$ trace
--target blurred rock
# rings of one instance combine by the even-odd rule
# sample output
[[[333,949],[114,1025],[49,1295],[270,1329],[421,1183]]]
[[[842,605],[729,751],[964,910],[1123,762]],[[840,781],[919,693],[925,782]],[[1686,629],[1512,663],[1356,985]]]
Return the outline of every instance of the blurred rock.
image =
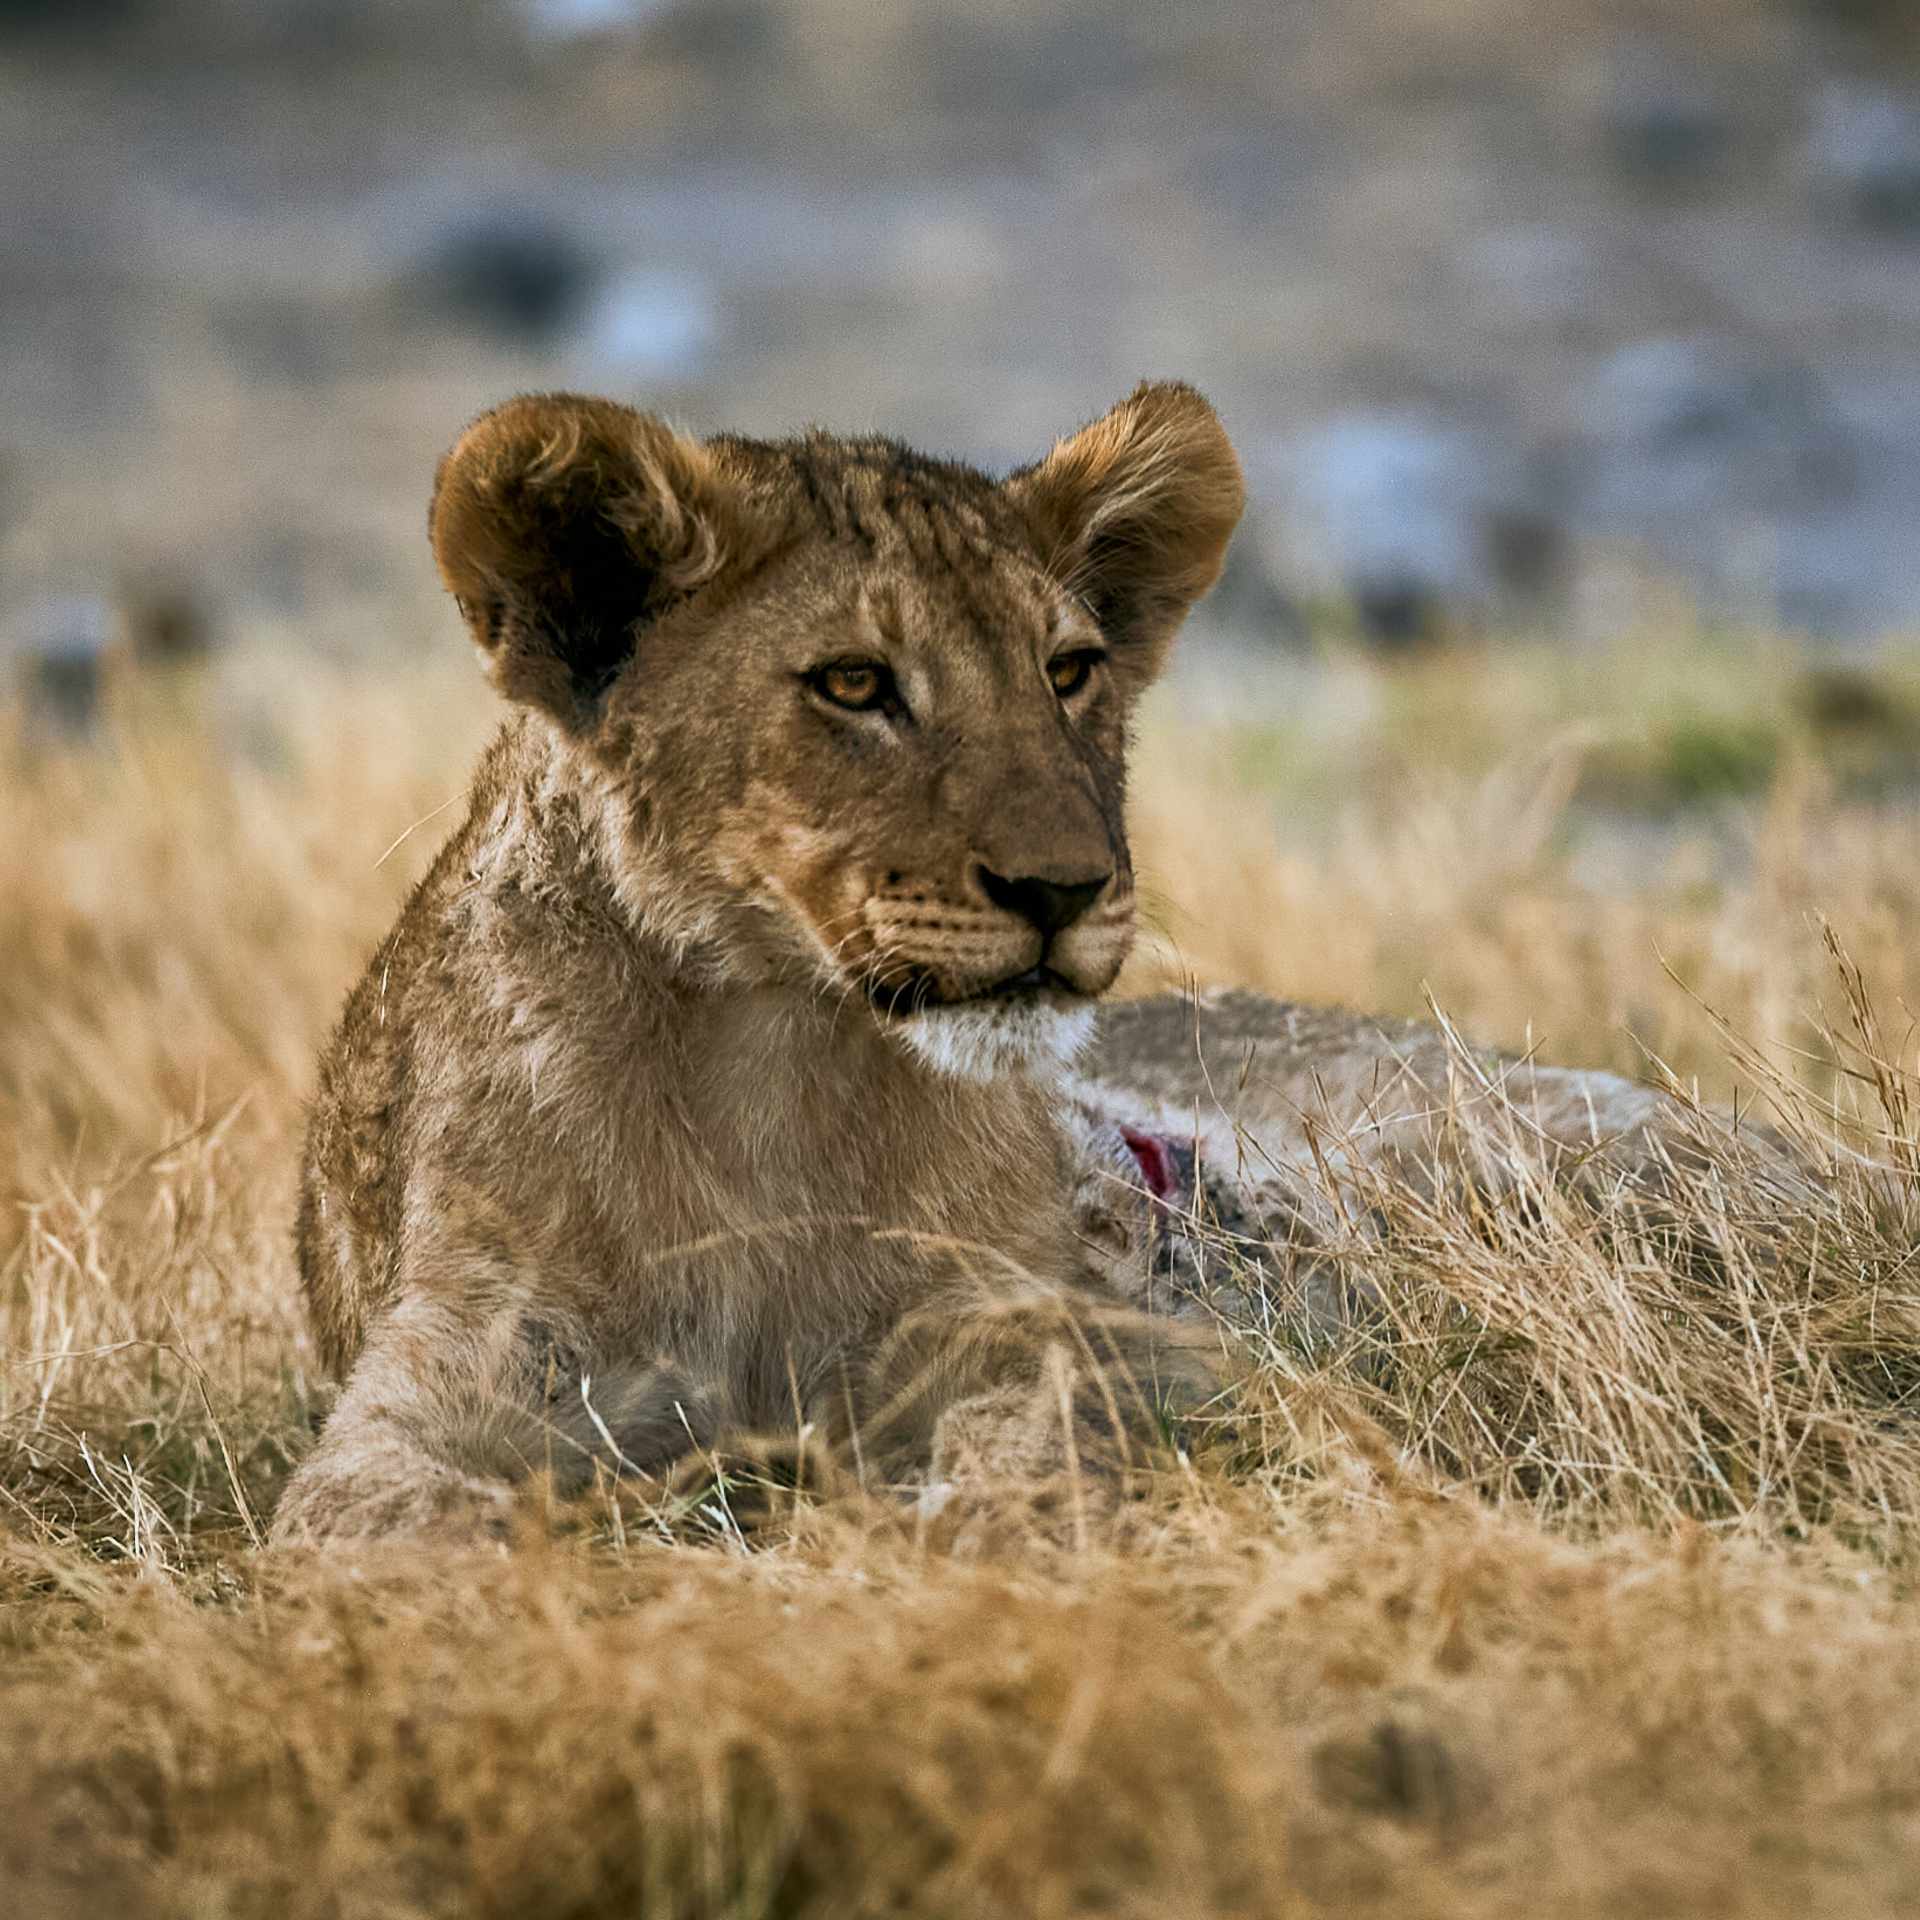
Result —
[[[522,0],[520,11],[531,33],[538,38],[558,41],[629,33],[672,8],[676,0]]]
[[[1523,478],[1515,464],[1484,437],[1411,414],[1356,414],[1337,419],[1303,444],[1294,463],[1294,495],[1304,524],[1301,533],[1318,551],[1318,563],[1331,573],[1325,585],[1349,599],[1365,635],[1388,648],[1408,646],[1435,635],[1451,617],[1482,617],[1502,596],[1500,524],[1527,508]]]
[[[692,276],[637,271],[609,282],[595,297],[583,323],[583,351],[597,369],[611,378],[634,381],[678,381],[696,377],[704,366],[719,330],[715,304],[706,283]]]
[[[601,274],[600,265],[559,221],[529,209],[504,206],[459,215],[428,242],[421,277],[427,293],[446,313],[508,345],[544,346],[580,323]]]
[[[1028,458],[1049,433],[1145,373],[1198,373],[1269,464],[1257,491],[1294,509],[1236,550],[1216,603],[1222,622],[1271,632],[1338,596],[1384,644],[1556,598],[1569,580],[1640,573],[1649,590],[1822,633],[1913,631],[1920,618],[1920,245],[1888,242],[1920,231],[1920,77],[1834,18],[1875,20],[1916,47],[1920,0],[1842,0],[1666,11],[1584,0],[1533,44],[1500,8],[1443,6],[1444,30],[1338,8],[1128,10],[1116,0],[895,9],[695,0],[0,0],[0,45],[21,71],[0,128],[10,193],[0,294],[0,422],[17,463],[6,559],[30,559],[35,581],[102,578],[99,524],[67,503],[100,498],[155,552],[219,552],[250,605],[316,622],[334,601],[419,577],[418,491],[445,426],[517,381],[663,389],[705,423],[776,428],[810,414]],[[391,438],[364,459],[369,419]]]
[[[1591,529],[1632,535],[1673,575],[1690,581],[1703,608],[1715,617],[1778,623],[1821,638],[1838,638],[1910,626],[1920,602],[1920,444],[1899,407],[1891,404],[1878,422],[1858,418],[1858,401],[1836,373],[1748,364],[1749,378],[1733,379],[1714,406],[1685,411],[1667,430],[1595,439],[1582,462],[1584,523]]]
[[[1485,551],[1491,573],[1508,603],[1524,607],[1561,600],[1571,579],[1571,546],[1567,526],[1546,501],[1516,501],[1489,507],[1484,524]]]
[[[108,679],[116,661],[128,663],[144,676],[175,683],[206,658],[213,645],[213,625],[203,600],[181,581],[157,575],[134,584],[116,598],[86,593],[50,596],[29,605],[9,627],[8,638],[32,733],[71,740],[89,735],[99,722]]]
[[[130,19],[141,10],[140,0],[0,0],[0,38],[16,32],[45,38],[57,35],[74,39],[86,38]]]
[[[1690,511],[1717,504],[1745,508],[1784,501],[1845,479],[1844,434],[1822,403],[1819,382],[1799,362],[1779,361],[1718,336],[1651,338],[1629,344],[1599,364],[1579,408],[1599,461],[1590,471],[1589,503],[1603,514],[1631,517]]]
[[[1802,673],[1794,690],[1794,706],[1814,729],[1823,733],[1896,733],[1911,724],[1909,716],[1881,679],[1857,664],[1835,663],[1810,667]]]
[[[199,661],[212,651],[214,635],[211,618],[202,598],[181,582],[157,578],[129,590],[123,597],[123,621],[129,654],[137,664],[163,670],[185,668]]]
[[[18,623],[16,649],[30,730],[70,739],[87,735],[98,719],[107,663],[117,632],[113,610],[104,598],[91,595],[70,595],[46,599],[28,608]]]
[[[1351,587],[1352,608],[1362,634],[1384,652],[1399,652],[1428,644],[1440,638],[1446,626],[1447,600],[1433,588],[1432,583],[1409,574],[1380,570],[1357,576]]]
[[[1822,89],[1815,102],[1805,156],[1815,192],[1868,226],[1920,235],[1920,99],[1888,89],[1835,84]]]
[[[1269,561],[1258,522],[1251,516],[1243,522],[1231,543],[1221,577],[1201,605],[1196,617],[1201,627],[1268,646],[1293,650],[1306,645],[1309,627],[1303,607],[1281,585]]]
[[[1668,189],[1696,185],[1715,176],[1729,155],[1736,130],[1729,102],[1714,82],[1668,48],[1637,45],[1618,56],[1601,115],[1601,137],[1614,170],[1635,185]]]
[[[1920,584],[1920,566],[1902,562],[1899,550],[1913,547],[1910,525],[1900,527],[1901,457],[1847,419],[1836,385],[1818,369],[1724,337],[1703,335],[1638,341],[1603,362],[1578,403],[1586,437],[1575,466],[1583,531],[1627,538],[1690,586],[1711,617],[1780,622],[1812,633],[1837,634],[1882,617]]]

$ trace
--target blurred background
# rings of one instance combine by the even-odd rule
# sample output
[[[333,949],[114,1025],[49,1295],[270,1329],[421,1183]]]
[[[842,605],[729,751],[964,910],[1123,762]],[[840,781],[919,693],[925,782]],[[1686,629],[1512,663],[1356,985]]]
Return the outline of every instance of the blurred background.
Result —
[[[1248,461],[1256,504],[1213,619],[1277,650],[1303,646],[1324,620],[1388,648],[1471,627],[1550,627],[1576,643],[1643,617],[1648,592],[1678,597],[1703,618],[1859,650],[1920,622],[1920,11],[1903,0],[1189,0],[1167,7],[1071,0],[0,0],[0,593],[15,644],[84,646],[132,612],[162,647],[294,621],[308,645],[410,645],[426,636],[384,612],[430,588],[420,521],[434,459],[472,412],[516,388],[567,383],[645,400],[698,429],[877,428],[991,464],[1020,461],[1151,373],[1188,376],[1219,404]]]
[[[0,0],[0,662],[55,722],[83,724],[105,655],[170,658],[271,643],[346,662],[455,643],[421,530],[433,463],[471,414],[517,388],[572,385],[642,400],[698,430],[877,429],[995,466],[1019,462],[1150,374],[1189,377],[1219,404],[1249,466],[1253,509],[1184,665],[1191,700],[1270,687],[1286,711],[1331,656],[1402,656],[1495,634],[1593,654],[1651,628],[1820,662],[1804,698],[1819,725],[1889,717],[1849,676],[1920,625],[1920,11],[1905,0],[1185,0],[1167,7],[1071,0]],[[1777,743],[1735,716],[1680,769],[1738,785],[1772,766]]]

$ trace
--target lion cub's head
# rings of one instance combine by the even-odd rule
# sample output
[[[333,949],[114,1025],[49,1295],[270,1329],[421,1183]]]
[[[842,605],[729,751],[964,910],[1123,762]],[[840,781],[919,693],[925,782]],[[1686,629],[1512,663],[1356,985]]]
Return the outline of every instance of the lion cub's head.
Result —
[[[877,439],[691,440],[654,418],[606,401],[563,395],[517,398],[476,421],[442,463],[430,517],[436,557],[502,693],[538,711],[605,800],[618,887],[632,909],[693,962],[732,978],[855,999],[933,1064],[972,1077],[1070,1055],[1131,946],[1135,904],[1123,809],[1128,716],[1191,604],[1215,581],[1244,500],[1240,468],[1215,414],[1190,387],[1149,385],[1005,481]]]

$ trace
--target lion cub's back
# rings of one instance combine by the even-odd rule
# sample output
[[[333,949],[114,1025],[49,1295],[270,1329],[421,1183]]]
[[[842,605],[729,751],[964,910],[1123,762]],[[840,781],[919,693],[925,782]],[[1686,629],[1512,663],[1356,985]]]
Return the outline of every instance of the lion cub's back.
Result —
[[[345,1002],[341,1018],[320,1054],[304,1152],[296,1236],[297,1256],[314,1334],[329,1369],[344,1376],[372,1319],[392,1292],[406,1181],[407,1137],[419,1067],[422,999],[444,1009],[449,907],[502,781],[508,741],[503,733],[476,769],[468,816],[443,845]]]
[[[392,1252],[398,1241],[402,1196],[402,1156],[397,1138],[405,1090],[405,1028],[383,1003],[392,997],[394,968],[403,929],[397,929],[380,948],[346,1005],[341,1021],[321,1054],[302,1165],[295,1245],[312,1328],[328,1368],[341,1377],[357,1351],[370,1317],[390,1289]]]

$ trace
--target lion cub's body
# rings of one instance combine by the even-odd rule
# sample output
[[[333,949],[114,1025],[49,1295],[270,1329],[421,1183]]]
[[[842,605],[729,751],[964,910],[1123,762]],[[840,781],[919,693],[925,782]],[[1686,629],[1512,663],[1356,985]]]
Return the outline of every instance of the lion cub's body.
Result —
[[[411,1274],[464,1299],[483,1287],[509,1327],[532,1322],[588,1374],[664,1357],[690,1381],[730,1383],[729,1417],[774,1426],[831,1392],[963,1245],[1057,1282],[1074,1267],[1061,1146],[1044,1088],[1025,1076],[954,1082],[887,1040],[860,1007],[756,985],[686,981],[674,957],[621,913],[594,807],[537,721],[512,722],[481,763],[469,819],[443,851],[354,994],[320,1072],[298,1235],[315,1331],[326,1362],[344,1375]]]
[[[1132,942],[1133,898],[1123,819],[1127,715],[1189,605],[1215,579],[1242,500],[1238,465],[1210,408],[1185,387],[1150,387],[1005,482],[877,440],[693,441],[630,409],[565,395],[517,400],[478,421],[441,466],[430,522],[437,558],[497,687],[522,710],[481,763],[470,810],[357,987],[321,1070],[298,1226],[302,1269],[321,1352],[346,1386],[276,1515],[277,1538],[497,1531],[510,1480],[532,1465],[650,1467],[728,1427],[814,1429],[890,1475],[925,1455],[945,1411],[1032,1391],[1062,1338],[1138,1374],[1139,1341],[1103,1331],[1075,1234],[1073,1143],[1055,1085]]]

